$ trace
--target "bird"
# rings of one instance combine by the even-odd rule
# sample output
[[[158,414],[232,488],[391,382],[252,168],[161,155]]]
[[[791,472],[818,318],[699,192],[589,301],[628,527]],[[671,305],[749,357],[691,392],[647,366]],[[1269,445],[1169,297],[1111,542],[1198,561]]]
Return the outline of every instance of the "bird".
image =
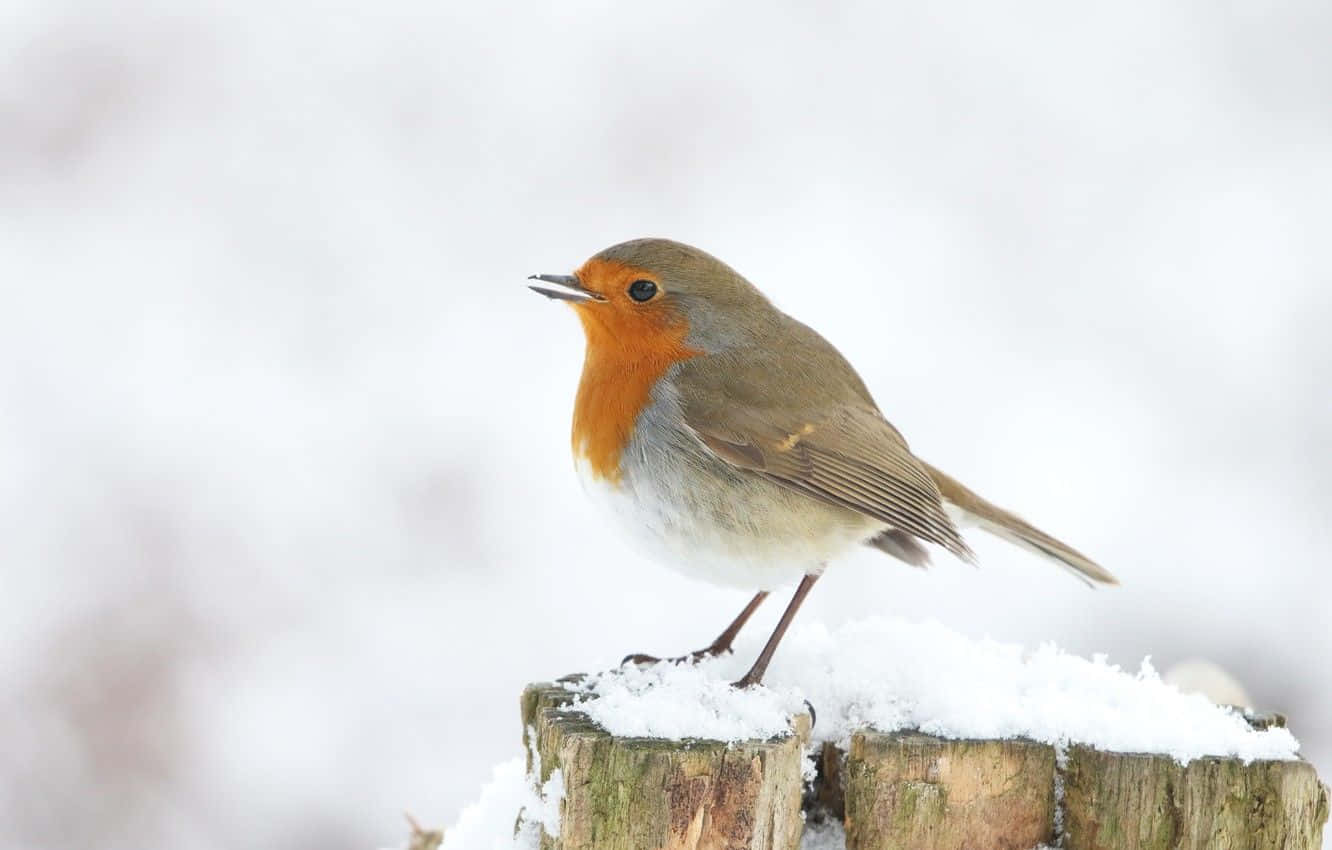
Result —
[[[570,274],[531,274],[531,290],[573,307],[587,342],[572,417],[571,445],[576,471],[593,500],[602,503],[647,550],[688,575],[756,593],[734,621],[708,646],[673,661],[725,654],[749,618],[775,589],[797,582],[795,593],[750,670],[733,685],[741,689],[758,685],[797,611],[830,561],[861,546],[870,546],[915,567],[926,566],[933,545],[968,563],[977,562],[959,527],[975,527],[1055,562],[1088,584],[1118,584],[1116,578],[1090,558],[979,495],[914,454],[900,432],[888,421],[853,366],[817,332],[779,310],[760,290],[727,264],[702,250],[669,239],[641,237],[600,250]],[[655,663],[654,655],[632,654],[623,663]]]

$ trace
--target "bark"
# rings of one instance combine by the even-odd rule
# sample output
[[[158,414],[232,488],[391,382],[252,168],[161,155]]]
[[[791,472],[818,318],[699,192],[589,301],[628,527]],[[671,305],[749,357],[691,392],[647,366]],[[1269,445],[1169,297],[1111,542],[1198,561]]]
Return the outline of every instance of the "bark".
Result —
[[[1052,747],[1027,740],[947,740],[910,732],[888,734],[869,731],[853,734],[845,768],[845,816],[848,850],[969,850],[976,847],[997,850],[1026,850],[1053,840],[1055,805],[1055,753]]]
[[[803,826],[802,806],[811,820],[844,820],[849,850],[1023,850],[1056,841],[1056,786],[1062,784],[1062,846],[1067,850],[1319,850],[1329,806],[1328,790],[1304,761],[1252,762],[1212,758],[1181,765],[1166,756],[1108,753],[1073,745],[1058,769],[1054,747],[1026,740],[945,740],[913,732],[883,733],[867,730],[852,734],[847,752],[827,743],[817,753],[818,779],[807,789],[802,777],[803,748],[810,732],[807,714],[795,718],[792,733],[773,740],[733,743],[622,738],[613,736],[570,707],[571,693],[556,684],[529,685],[521,700],[529,771],[543,784],[559,769],[564,791],[558,835],[542,835],[543,850],[798,850]]]
[[[1181,765],[1168,756],[1109,753],[1079,746],[1070,747],[1064,780],[1065,822],[1068,850],[1201,850],[1206,847],[1227,850],[1319,850],[1323,826],[1328,816],[1328,789],[1319,782],[1311,765],[1303,761],[1258,761],[1245,764],[1235,759],[1203,758]]]

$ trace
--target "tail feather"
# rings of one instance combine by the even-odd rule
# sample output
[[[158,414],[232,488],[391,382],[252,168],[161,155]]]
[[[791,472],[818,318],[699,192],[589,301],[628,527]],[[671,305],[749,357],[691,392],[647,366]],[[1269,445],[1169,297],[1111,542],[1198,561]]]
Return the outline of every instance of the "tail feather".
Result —
[[[946,474],[922,461],[925,468],[936,483],[944,499],[982,529],[1000,538],[1053,560],[1090,586],[1097,582],[1114,585],[1120,583],[1113,575],[1085,555],[1033,526],[1017,516],[985,500]]]

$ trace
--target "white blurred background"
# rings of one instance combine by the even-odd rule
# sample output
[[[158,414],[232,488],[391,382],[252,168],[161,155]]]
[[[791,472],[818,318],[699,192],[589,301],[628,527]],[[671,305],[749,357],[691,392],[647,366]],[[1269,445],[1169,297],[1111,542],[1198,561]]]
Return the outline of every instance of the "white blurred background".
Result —
[[[5,0],[0,17],[0,846],[361,849],[398,842],[405,808],[432,825],[451,823],[497,762],[518,754],[517,695],[524,682],[615,663],[627,651],[680,652],[710,640],[748,595],[697,584],[638,557],[583,500],[568,455],[568,422],[581,361],[581,332],[569,312],[526,291],[526,274],[567,272],[596,250],[631,236],[673,236],[719,255],[843,349],[919,454],[1098,557],[1125,585],[1095,593],[1019,551],[979,538],[980,571],[946,560],[921,574],[870,551],[835,565],[801,616],[833,623],[877,613],[940,620],[965,633],[1108,654],[1126,667],[1205,656],[1235,673],[1262,708],[1283,710],[1323,776],[1332,775],[1332,610],[1332,238],[1332,8],[1325,0],[1261,3],[920,3],[535,5],[74,2]]]

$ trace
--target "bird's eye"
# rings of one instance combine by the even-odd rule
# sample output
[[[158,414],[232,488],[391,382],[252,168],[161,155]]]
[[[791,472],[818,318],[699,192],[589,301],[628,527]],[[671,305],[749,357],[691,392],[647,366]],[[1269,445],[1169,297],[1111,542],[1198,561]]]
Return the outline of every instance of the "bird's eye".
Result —
[[[652,281],[644,279],[640,279],[633,282],[628,289],[628,293],[635,301],[642,302],[646,302],[656,295],[658,290],[656,284]]]

